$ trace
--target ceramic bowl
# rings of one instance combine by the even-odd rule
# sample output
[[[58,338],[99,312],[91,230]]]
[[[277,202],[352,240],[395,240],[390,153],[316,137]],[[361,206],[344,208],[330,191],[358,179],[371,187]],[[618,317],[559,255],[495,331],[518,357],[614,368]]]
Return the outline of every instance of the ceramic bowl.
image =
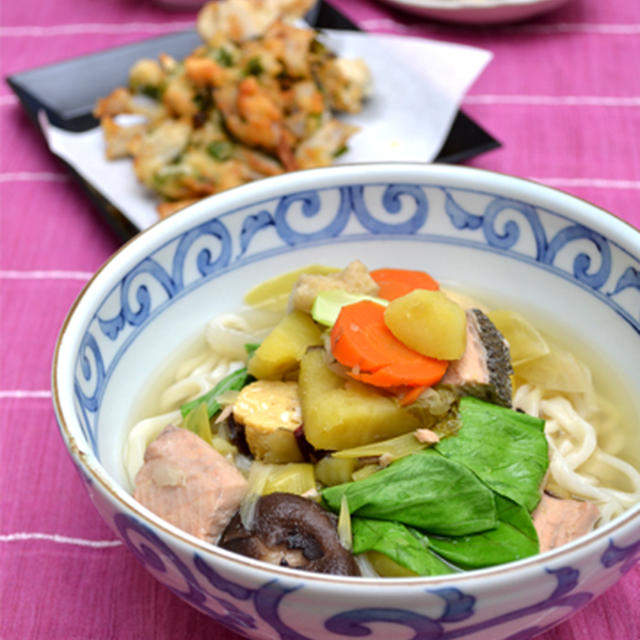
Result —
[[[61,330],[53,364],[53,397],[61,434],[99,513],[139,561],[159,581],[203,613],[247,637],[296,639],[361,637],[482,638],[530,638],[571,615],[619,579],[640,553],[640,506],[566,547],[508,565],[444,577],[404,579],[347,578],[298,572],[228,553],[187,535],[142,507],[130,495],[122,462],[123,445],[133,412],[150,377],[215,314],[238,307],[245,292],[262,280],[309,263],[343,265],[357,257],[370,266],[424,267],[444,284],[508,300],[514,307],[552,320],[608,357],[636,407],[640,396],[640,233],[606,212],[566,194],[521,179],[463,167],[416,164],[372,164],[310,170],[264,180],[211,197],[146,230],[118,251],[95,275],[74,304]]]
[[[527,20],[544,13],[550,12],[566,4],[570,0],[382,0],[386,3],[422,17],[447,22],[474,25],[494,25]]]

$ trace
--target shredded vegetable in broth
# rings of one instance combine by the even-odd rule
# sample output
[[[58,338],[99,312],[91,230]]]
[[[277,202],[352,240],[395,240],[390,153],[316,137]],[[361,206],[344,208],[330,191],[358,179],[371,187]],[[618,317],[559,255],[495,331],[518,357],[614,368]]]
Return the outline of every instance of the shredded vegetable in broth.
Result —
[[[343,269],[314,265],[261,284],[246,294],[247,307],[212,319],[199,338],[177,354],[143,398],[125,448],[124,463],[135,497],[157,514],[190,533],[231,550],[284,566],[328,573],[391,576],[432,575],[476,569],[521,559],[566,543],[612,520],[640,501],[637,441],[630,401],[601,383],[605,368],[585,357],[556,331],[540,330],[529,314],[447,290],[425,273],[398,269],[370,270],[357,260]],[[183,514],[187,494],[197,513]],[[432,338],[423,340],[424,327]]]

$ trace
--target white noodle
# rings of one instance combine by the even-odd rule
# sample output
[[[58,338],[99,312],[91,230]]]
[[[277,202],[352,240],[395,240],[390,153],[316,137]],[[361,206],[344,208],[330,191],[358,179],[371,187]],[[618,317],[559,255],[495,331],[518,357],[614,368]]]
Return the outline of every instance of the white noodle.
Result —
[[[550,419],[560,424],[565,436],[569,438],[572,447],[565,455],[566,461],[569,467],[574,470],[585,462],[594,453],[597,443],[596,433],[594,427],[581,417],[565,397],[557,397],[551,400],[544,401],[540,403],[541,412]]]
[[[188,399],[197,397],[207,391],[209,387],[206,376],[201,375],[199,376],[191,376],[173,384],[162,393],[161,397],[160,406],[161,410],[165,410],[178,404],[185,403]]]
[[[205,338],[210,348],[219,355],[230,359],[240,359],[246,357],[245,344],[261,342],[276,322],[277,314],[270,312],[252,310],[241,312],[224,314],[215,318],[209,322],[205,330]]]
[[[204,352],[182,362],[177,366],[174,378],[175,382],[191,375],[196,375],[204,370],[205,371],[210,370],[213,365],[213,361],[217,360],[215,356],[206,350]]]
[[[615,433],[621,431],[615,428],[617,414],[610,405],[599,401],[594,392],[566,394],[553,393],[532,385],[524,384],[515,389],[514,406],[532,415],[545,419],[545,434],[549,442],[550,457],[549,472],[550,486],[556,486],[577,498],[593,501],[600,509],[599,525],[605,524],[628,508],[640,501],[640,472],[628,463],[603,450],[599,445],[596,430],[591,421],[599,417],[608,432]],[[616,471],[619,477],[624,478],[629,491],[604,485],[602,481],[591,472],[591,468],[596,467],[603,471],[606,466]],[[619,450],[620,444],[616,442],[614,450]]]
[[[182,423],[182,416],[178,408],[183,404],[191,401],[208,392],[226,376],[244,366],[244,362],[240,360],[229,360],[211,352],[206,345],[203,353],[182,362],[176,366],[175,381],[160,394],[160,414],[142,420],[136,423],[129,433],[125,447],[124,458],[125,469],[131,486],[135,486],[135,477],[144,461],[144,452],[149,443],[157,437],[164,427],[170,424],[178,425]]]

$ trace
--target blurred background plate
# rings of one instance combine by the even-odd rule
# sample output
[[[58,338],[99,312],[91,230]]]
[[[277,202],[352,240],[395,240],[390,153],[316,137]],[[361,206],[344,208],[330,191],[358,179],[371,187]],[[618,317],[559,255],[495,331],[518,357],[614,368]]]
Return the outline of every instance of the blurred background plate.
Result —
[[[76,132],[86,131],[97,126],[99,122],[91,115],[97,99],[110,93],[114,87],[125,85],[128,81],[128,72],[133,63],[144,57],[154,58],[163,52],[181,60],[202,42],[195,30],[187,31],[149,39],[18,73],[6,79],[35,125],[39,128],[38,113],[44,111],[50,124],[65,130]],[[498,141],[464,113],[459,110],[448,136],[435,160],[441,162],[459,162],[501,146]],[[119,238],[126,241],[141,230],[125,214],[91,184],[67,165],[99,210]],[[326,2],[320,2],[307,18],[316,28],[358,30],[356,25]]]
[[[418,15],[442,21],[469,24],[487,25],[521,21],[558,8],[570,0],[380,0],[385,3]]]

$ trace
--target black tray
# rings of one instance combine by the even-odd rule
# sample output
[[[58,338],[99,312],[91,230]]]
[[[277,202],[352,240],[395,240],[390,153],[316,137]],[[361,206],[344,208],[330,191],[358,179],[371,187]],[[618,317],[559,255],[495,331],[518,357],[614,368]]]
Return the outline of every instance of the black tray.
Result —
[[[97,126],[98,122],[92,114],[96,100],[110,93],[115,86],[127,85],[129,68],[140,58],[147,57],[155,58],[162,52],[181,60],[202,42],[194,29],[183,32],[154,38],[14,74],[5,79],[38,128],[37,113],[43,109],[52,125],[69,131],[82,132]],[[500,143],[463,112],[459,110],[448,136],[434,161],[449,163],[460,162],[482,153],[499,147]],[[112,228],[121,239],[126,240],[140,231],[130,220],[88,182],[69,167],[80,182]],[[324,0],[308,18],[316,28],[358,30],[357,26]]]

